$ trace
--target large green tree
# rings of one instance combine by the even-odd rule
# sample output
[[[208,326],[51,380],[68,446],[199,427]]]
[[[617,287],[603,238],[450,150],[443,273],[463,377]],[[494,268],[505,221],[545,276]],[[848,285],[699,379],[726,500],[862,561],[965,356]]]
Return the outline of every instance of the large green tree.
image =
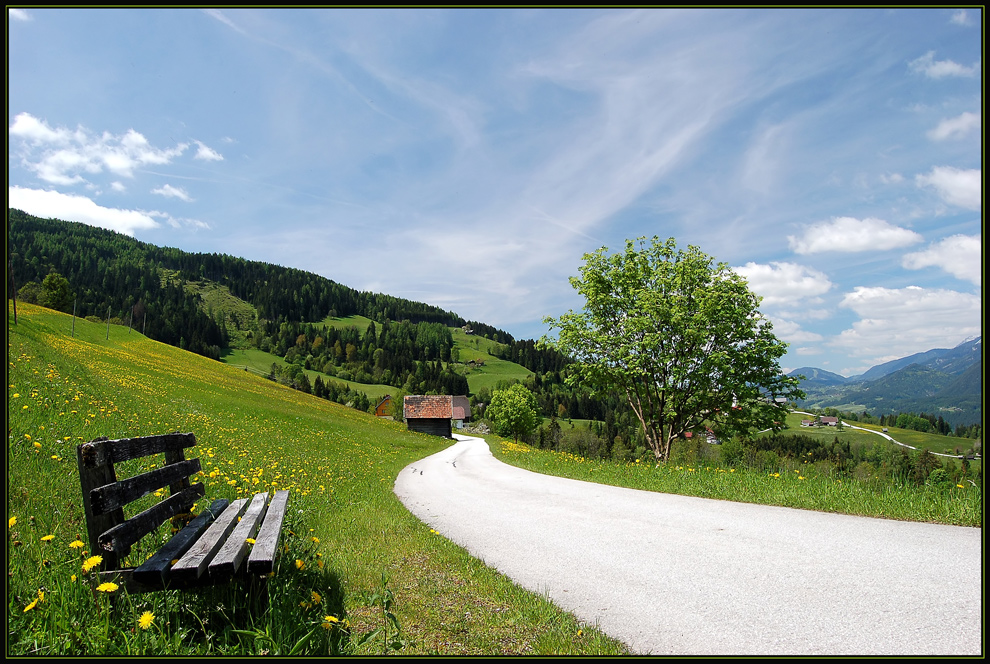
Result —
[[[778,363],[787,346],[773,335],[771,323],[759,313],[759,300],[742,277],[693,246],[679,251],[673,238],[663,241],[655,237],[649,245],[644,238],[626,242],[625,252],[610,254],[605,247],[585,256],[579,277],[570,278],[571,284],[585,299],[584,311],[571,311],[556,319],[548,317],[544,321],[559,332],[556,338],[544,337],[541,341],[579,362],[571,377],[601,395],[615,389],[624,394],[642,426],[648,443],[660,463],[668,460],[673,440],[687,432],[708,426],[726,435],[782,426],[786,407],[783,400],[803,397],[795,380],[784,375]]]
[[[539,424],[538,405],[535,395],[522,384],[516,383],[505,389],[497,390],[492,394],[491,401],[485,411],[485,417],[491,422],[496,433],[503,436],[514,436],[516,441],[522,436],[527,435],[535,430]]]

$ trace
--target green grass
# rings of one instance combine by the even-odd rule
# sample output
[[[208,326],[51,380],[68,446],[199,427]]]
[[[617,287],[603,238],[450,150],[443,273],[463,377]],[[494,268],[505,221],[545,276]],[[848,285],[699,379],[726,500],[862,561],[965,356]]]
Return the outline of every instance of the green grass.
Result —
[[[785,459],[777,470],[769,472],[733,468],[706,460],[692,462],[674,461],[660,466],[644,458],[630,463],[590,460],[567,453],[537,449],[493,436],[486,436],[494,456],[507,463],[539,473],[637,489],[727,500],[874,517],[978,527],[982,525],[982,488],[968,484],[946,488],[894,484],[889,481],[843,479],[833,476],[831,465],[826,462],[814,463]]]
[[[328,317],[318,323],[333,329],[346,329],[352,327],[356,327],[359,331],[363,339],[363,337],[368,327],[372,320],[363,316],[356,315],[345,317]]]
[[[283,368],[289,364],[282,357],[254,348],[246,349],[229,349],[222,354],[221,361],[236,368],[245,369],[259,376],[266,376],[270,373],[271,365],[274,363]],[[373,400],[380,399],[387,394],[394,394],[398,389],[390,385],[373,384],[366,384],[348,380],[343,380],[335,376],[330,376],[314,370],[304,370],[312,385],[318,375],[323,382],[332,381],[347,385],[353,390],[362,392]]]
[[[443,448],[449,441],[406,431],[404,427],[278,385],[248,372],[152,341],[116,325],[106,340],[106,326],[77,320],[73,339],[70,316],[20,304],[16,327],[8,315],[8,655],[66,655],[141,656],[377,654],[384,648],[379,637],[361,643],[362,637],[383,626],[380,600],[391,592],[406,655],[625,654],[623,646],[557,608],[542,597],[525,591],[416,520],[392,493],[394,478],[406,464]],[[230,586],[199,593],[173,591],[135,595],[96,592],[82,565],[87,550],[75,453],[76,444],[100,436],[129,437],[172,431],[195,432],[208,498],[233,498],[266,489],[291,489],[287,544],[272,582],[249,592]],[[154,616],[147,631],[137,622],[145,611]],[[133,553],[131,563],[140,562],[151,548]],[[79,538],[85,549],[70,547]]]
[[[935,453],[948,454],[956,454],[972,449],[975,440],[922,432],[894,427],[883,427],[880,425],[849,421],[850,426],[836,427],[800,427],[802,419],[811,419],[808,415],[800,413],[788,413],[786,423],[790,432],[830,442],[836,437],[842,442],[848,441],[852,444],[861,444],[871,447],[878,442],[887,445],[893,444],[877,434],[886,428],[889,436],[899,443],[918,449],[927,449]],[[858,430],[852,427],[858,427],[869,431]],[[972,463],[981,464],[980,459]]]

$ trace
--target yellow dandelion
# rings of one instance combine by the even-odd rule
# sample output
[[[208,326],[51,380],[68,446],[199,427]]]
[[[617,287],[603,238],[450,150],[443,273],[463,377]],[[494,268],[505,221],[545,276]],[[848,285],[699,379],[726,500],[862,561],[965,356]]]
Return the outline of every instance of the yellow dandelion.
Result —
[[[296,559],[295,564],[296,568],[299,570],[303,570],[305,566],[305,562],[300,559]]]
[[[256,543],[256,540],[253,538],[247,538],[246,541],[247,543],[252,544],[252,545]]]
[[[145,611],[138,619],[137,624],[142,630],[146,630],[150,628],[153,622],[155,617],[153,613],[149,611]]]
[[[320,540],[316,537],[315,536],[311,538],[312,542],[319,544]]]
[[[8,523],[8,528],[12,528],[17,522],[17,516],[13,516],[9,518]]]
[[[70,548],[76,549],[84,547],[85,545],[83,542],[77,539],[77,540],[72,541],[69,545]]]
[[[24,612],[26,614],[29,610],[30,611],[36,607],[39,601],[38,599],[35,599],[25,607]]]
[[[311,601],[313,605],[317,605],[321,603],[322,597],[315,591],[311,591]]]
[[[334,616],[328,615],[324,616],[322,624],[323,628],[328,630],[340,622],[338,618]]]
[[[111,593],[116,591],[119,587],[118,585],[112,582],[105,582],[101,584],[95,589],[99,592]]]
[[[962,484],[956,484],[957,488],[964,488],[966,487]]]
[[[43,536],[41,540],[46,542],[50,541],[54,539],[54,535],[50,534],[49,535]]]
[[[77,580],[77,576],[74,574],[72,574],[70,578],[71,582],[75,582]]]
[[[88,573],[92,569],[102,563],[102,557],[98,555],[89,558],[84,562],[82,568],[84,572]]]

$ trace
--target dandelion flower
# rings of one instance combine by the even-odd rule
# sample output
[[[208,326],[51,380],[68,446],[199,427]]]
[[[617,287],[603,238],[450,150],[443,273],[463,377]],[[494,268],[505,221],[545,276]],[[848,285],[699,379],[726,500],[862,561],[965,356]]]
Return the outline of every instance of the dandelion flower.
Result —
[[[35,608],[39,601],[37,598],[34,600],[25,607],[24,612],[25,613]]]
[[[99,592],[111,593],[116,591],[119,587],[118,585],[112,582],[105,582],[101,584],[95,589]]]
[[[98,555],[89,558],[84,562],[82,567],[83,571],[88,573],[90,570],[102,563],[102,557]]]
[[[9,518],[8,523],[8,528],[12,528],[17,522],[17,516],[13,516]]]
[[[295,564],[296,568],[300,570],[304,569],[305,565],[304,561],[300,559],[296,559]]]
[[[328,630],[340,622],[338,618],[334,616],[328,615],[324,616],[322,624],[323,628]]]
[[[83,542],[77,539],[77,540],[72,541],[69,545],[70,548],[76,549],[84,547],[85,545]]]
[[[77,580],[77,576],[74,574],[72,574],[70,578],[71,581],[74,582]]]
[[[963,484],[956,484],[957,488],[965,488]]]
[[[322,597],[315,591],[311,591],[311,600],[313,605],[317,605],[321,603]]]
[[[54,539],[54,535],[50,534],[49,535],[43,536],[41,540],[46,542],[50,541]]]
[[[153,622],[155,617],[153,613],[149,611],[145,611],[139,618],[137,622],[139,627],[143,630],[149,629]]]

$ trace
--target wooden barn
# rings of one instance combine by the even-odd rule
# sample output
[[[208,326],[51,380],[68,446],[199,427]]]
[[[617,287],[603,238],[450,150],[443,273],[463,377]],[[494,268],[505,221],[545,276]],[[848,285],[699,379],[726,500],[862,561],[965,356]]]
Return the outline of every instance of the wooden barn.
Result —
[[[470,408],[468,398],[463,396],[435,395],[411,395],[404,398],[403,413],[409,430],[445,437],[452,438],[452,420],[458,420],[462,421],[470,416]]]

